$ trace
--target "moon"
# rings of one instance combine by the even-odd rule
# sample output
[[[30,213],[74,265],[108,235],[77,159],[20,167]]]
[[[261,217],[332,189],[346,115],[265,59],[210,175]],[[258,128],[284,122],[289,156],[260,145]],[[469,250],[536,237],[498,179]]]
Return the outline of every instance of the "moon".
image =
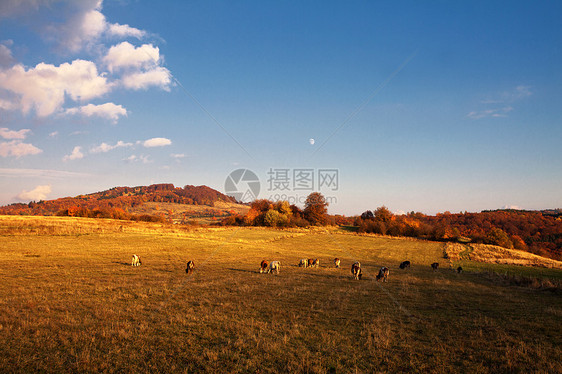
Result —
[[[315,139],[314,138],[310,138],[309,141],[310,145],[314,145],[315,141]]]

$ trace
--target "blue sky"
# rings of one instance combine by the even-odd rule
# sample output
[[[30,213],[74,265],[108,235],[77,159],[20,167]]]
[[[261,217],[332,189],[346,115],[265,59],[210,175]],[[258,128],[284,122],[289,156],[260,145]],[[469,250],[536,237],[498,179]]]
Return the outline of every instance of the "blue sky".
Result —
[[[425,213],[471,211],[509,207],[540,209],[562,207],[562,89],[562,29],[559,18],[562,8],[559,2],[487,2],[265,1],[98,1],[10,0],[0,3],[0,203],[48,199],[94,192],[112,187],[164,183],[206,185],[224,192],[227,175],[238,168],[255,171],[261,181],[260,199],[282,194],[298,201],[311,191],[295,189],[294,177],[283,191],[269,188],[268,171],[288,170],[288,176],[301,169],[313,170],[317,190],[320,169],[338,170],[337,188],[322,186],[320,191],[331,198],[330,213],[355,214],[384,205],[396,212],[420,211]]]

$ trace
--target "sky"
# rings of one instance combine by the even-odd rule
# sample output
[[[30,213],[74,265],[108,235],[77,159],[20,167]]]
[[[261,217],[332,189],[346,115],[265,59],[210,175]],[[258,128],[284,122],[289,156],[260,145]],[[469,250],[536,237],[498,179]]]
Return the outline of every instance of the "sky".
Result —
[[[384,205],[396,213],[415,211],[429,214],[506,208],[531,209],[562,208],[562,3],[555,1],[430,1],[197,1],[1,0],[0,5],[0,204],[35,201],[91,193],[115,187],[170,183],[177,185],[206,185],[223,192],[251,192],[248,198],[286,199],[301,206],[309,192],[318,191],[328,198],[330,213],[352,215]]]

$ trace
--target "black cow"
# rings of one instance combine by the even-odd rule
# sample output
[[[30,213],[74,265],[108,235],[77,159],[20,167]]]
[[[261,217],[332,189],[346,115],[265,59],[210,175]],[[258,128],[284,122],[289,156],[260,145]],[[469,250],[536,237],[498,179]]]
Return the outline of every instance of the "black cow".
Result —
[[[403,261],[399,266],[400,269],[403,269],[410,268],[411,263],[409,262],[411,261]]]
[[[433,271],[436,271],[438,269],[439,265],[439,263],[435,262],[431,264],[431,269],[432,267]]]

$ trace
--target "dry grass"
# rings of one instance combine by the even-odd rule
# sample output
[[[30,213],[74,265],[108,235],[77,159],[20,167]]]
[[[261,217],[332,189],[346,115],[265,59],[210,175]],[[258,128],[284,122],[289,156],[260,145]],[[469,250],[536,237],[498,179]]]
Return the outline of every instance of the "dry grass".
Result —
[[[0,372],[302,372],[309,373],[436,372],[561,372],[562,300],[558,294],[521,287],[507,287],[478,273],[457,274],[449,270],[431,271],[428,264],[443,260],[443,244],[378,237],[339,234],[336,230],[286,231],[243,228],[221,229],[201,229],[185,232],[153,224],[133,223],[120,229],[109,222],[72,219],[61,221],[56,217],[35,221],[2,216],[0,224]],[[280,275],[261,275],[256,270],[262,258],[283,262]],[[348,267],[357,259],[363,263],[364,281],[352,281]],[[319,257],[321,268],[304,270],[296,265],[300,257]],[[389,283],[374,282],[373,276],[382,264],[391,267]],[[133,253],[140,254],[144,265],[135,269],[128,264]],[[191,258],[196,264],[195,274],[187,278],[184,263]],[[33,225],[59,228],[61,232],[33,231]],[[399,261],[412,260],[412,269],[398,270]],[[331,261],[335,257],[342,259],[342,269],[333,269]],[[28,225],[24,231],[13,226]]]
[[[498,246],[482,244],[472,244],[446,243],[444,250],[449,258],[453,261],[457,261],[465,259],[479,262],[514,265],[543,267],[547,268],[562,269],[562,262],[523,251],[503,248]]]
[[[129,209],[129,212],[136,214],[162,215],[176,222],[184,220],[185,217],[200,224],[211,224],[218,221],[213,220],[213,216],[220,217],[226,213],[233,211],[235,214],[244,215],[248,212],[250,206],[228,202],[216,201],[213,207],[205,205],[195,205],[160,202],[146,202]]]

